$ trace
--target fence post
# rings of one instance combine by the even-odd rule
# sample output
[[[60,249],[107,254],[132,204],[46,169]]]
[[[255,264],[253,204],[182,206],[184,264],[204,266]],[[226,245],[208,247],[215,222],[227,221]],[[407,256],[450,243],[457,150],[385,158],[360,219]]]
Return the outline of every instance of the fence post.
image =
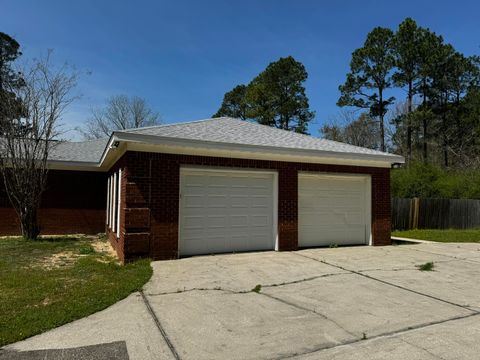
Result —
[[[418,229],[419,215],[419,211],[420,199],[417,197],[416,196],[413,200],[414,207],[413,214],[413,229]]]
[[[413,204],[413,199],[409,199],[409,206],[408,223],[408,229],[406,230],[411,230],[413,227],[413,209],[412,202]]]

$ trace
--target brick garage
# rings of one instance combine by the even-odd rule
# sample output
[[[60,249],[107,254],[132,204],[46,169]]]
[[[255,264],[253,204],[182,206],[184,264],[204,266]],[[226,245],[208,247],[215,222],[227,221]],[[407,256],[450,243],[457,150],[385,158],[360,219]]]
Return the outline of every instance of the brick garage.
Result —
[[[105,231],[120,259],[124,261],[139,257],[150,257],[154,259],[174,259],[180,256],[216,252],[273,249],[284,251],[296,250],[301,246],[325,246],[329,243],[342,245],[359,244],[390,245],[390,169],[392,164],[405,161],[400,156],[298,134],[231,118],[217,118],[198,121],[114,132],[110,138],[91,141],[58,143],[50,159],[51,172],[39,215],[43,234],[96,233]],[[18,221],[4,193],[0,193],[0,235],[19,234]],[[209,246],[215,241],[219,247],[211,251]],[[219,202],[210,206],[213,197]]]
[[[390,169],[384,168],[299,163],[211,157],[139,152],[127,152],[119,162],[122,169],[122,197],[123,209],[119,239],[110,231],[110,238],[121,259],[127,260],[134,257],[149,256],[155,259],[176,259],[178,255],[179,182],[181,166],[189,165],[215,167],[273,170],[278,171],[278,226],[279,250],[296,250],[298,246],[298,206],[297,181],[299,172],[320,172],[370,175],[372,180],[372,214],[371,218],[373,245],[387,245],[391,244],[390,235]]]

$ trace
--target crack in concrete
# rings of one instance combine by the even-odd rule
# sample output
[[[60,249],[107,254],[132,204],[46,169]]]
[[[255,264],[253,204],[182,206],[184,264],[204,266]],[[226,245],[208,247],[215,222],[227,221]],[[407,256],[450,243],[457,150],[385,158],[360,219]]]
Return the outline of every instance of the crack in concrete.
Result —
[[[270,294],[260,292],[259,294],[280,302],[287,305],[294,307],[301,310],[309,312],[321,317],[322,318],[331,322],[343,330],[350,335],[355,338],[357,338],[357,335],[353,333],[346,329],[338,323],[335,321],[327,317],[326,315],[316,311],[299,305],[274,296]]]
[[[215,287],[213,288],[196,288],[182,289],[184,290],[179,289],[176,291],[167,292],[153,293],[146,293],[147,296],[161,296],[168,295],[179,294],[197,291],[218,291],[232,293],[245,293],[248,291],[240,292],[236,292],[232,290],[220,288],[221,287]]]
[[[321,278],[334,276],[343,275],[348,275],[349,273],[344,271],[343,272],[329,273],[302,279],[298,280],[294,280],[292,281],[275,284],[260,285],[263,287],[261,288],[279,287],[294,284],[311,281],[314,280]]]
[[[359,273],[374,271],[378,271],[393,272],[404,271],[419,270],[416,268],[412,267],[410,268],[401,268],[387,269],[377,268],[358,270]]]
[[[381,268],[364,269],[360,270],[355,270],[360,273],[372,271],[383,271],[387,272],[406,271],[411,271],[413,270],[418,271],[417,265],[412,265],[412,267],[402,267],[389,269]],[[450,259],[452,260],[448,260],[432,261],[436,264],[443,263],[457,262],[462,260],[459,259]],[[431,270],[434,271],[436,270]]]
[[[351,340],[345,341],[339,344],[334,344],[327,346],[318,347],[305,352],[300,352],[274,358],[276,359],[290,359],[298,356],[310,354],[344,346],[350,345],[365,341],[371,341],[382,338],[387,338],[417,330],[449,322],[455,321],[480,315],[480,311],[472,308],[404,287],[363,273],[369,271],[399,271],[414,270],[410,268],[384,269],[369,269],[357,271],[353,270],[321,260],[310,257],[302,254],[292,253],[293,254],[334,267],[344,272],[330,273],[282,283],[261,285],[262,288],[278,287],[315,280],[320,278],[339,275],[350,275],[355,274],[388,285],[445,303],[471,312],[471,314],[458,316],[446,319],[416,325],[389,332],[382,333],[365,339],[351,332],[330,318],[314,309],[313,310],[259,291],[258,294],[307,312],[312,313],[326,320],[331,322],[354,338]],[[179,290],[171,292],[151,293],[147,293],[148,296],[158,296],[190,292],[195,291],[220,291],[233,294],[243,294],[255,292],[252,290],[246,290],[238,291],[217,287],[212,288],[194,288]],[[176,360],[181,359],[173,346],[150,305],[143,291],[140,291],[148,310],[155,322]],[[452,258],[454,260],[441,260],[436,262],[469,261],[479,263],[476,261],[449,255],[435,253],[417,249],[413,250],[434,255],[441,255]],[[399,338],[403,342],[420,349],[441,360],[445,360],[422,347]]]
[[[315,261],[349,272],[375,281],[407,291],[445,303],[454,306],[459,307],[468,311],[478,314],[480,313],[479,311],[473,310],[467,306],[455,303],[435,296],[426,294],[418,291],[407,288],[403,286],[392,283],[385,280],[379,279],[369,275],[353,270],[345,268],[341,266],[330,263],[324,260],[320,260],[301,254],[295,253],[295,255],[299,256]]]
[[[176,360],[181,360],[181,359],[178,353],[173,345],[155,313],[151,305],[143,291],[144,290],[139,290],[140,293],[147,310],[152,318],[162,337],[163,337],[173,356]]]
[[[430,355],[440,360],[446,360],[445,358],[433,353],[427,349],[421,346],[410,342],[404,339],[400,338],[399,339],[399,340],[409,345],[424,351]]]
[[[412,249],[414,248],[408,250],[413,250],[419,252],[426,253],[434,255],[443,256],[451,258],[458,261],[465,261],[477,264],[480,263],[480,260],[472,259],[461,257],[455,255],[451,255],[440,253],[429,251],[421,249]]]
[[[179,289],[175,291],[154,293],[146,293],[146,295],[151,296],[159,296],[177,294],[185,293],[195,291],[222,291],[234,294],[242,294],[251,293],[253,288],[249,290],[237,290],[227,289],[220,287],[207,288],[199,287],[195,287],[193,288],[189,288]],[[350,273],[346,271],[341,272],[329,273],[302,279],[294,280],[287,282],[278,283],[270,284],[257,284],[264,288],[279,287],[315,280],[321,278],[334,276],[341,275],[350,275]]]
[[[283,359],[291,359],[296,357],[315,353],[324,351],[335,348],[351,345],[365,341],[371,341],[383,338],[391,338],[396,335],[400,335],[408,333],[412,331],[418,330],[433,326],[450,322],[464,319],[477,316],[480,316],[480,313],[474,313],[466,315],[451,318],[417,325],[401,329],[395,331],[389,332],[384,333],[373,336],[366,339],[361,338],[343,342],[343,343],[334,345],[321,347],[304,352],[300,352],[285,356],[281,357],[276,357],[272,359],[282,360]],[[433,355],[437,357],[437,355]]]

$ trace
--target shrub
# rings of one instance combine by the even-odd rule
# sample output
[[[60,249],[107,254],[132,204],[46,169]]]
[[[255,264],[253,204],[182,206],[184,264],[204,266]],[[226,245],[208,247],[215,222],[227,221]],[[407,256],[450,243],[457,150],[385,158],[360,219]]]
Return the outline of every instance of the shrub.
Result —
[[[426,198],[465,198],[480,199],[480,171],[476,170],[446,170],[433,165],[420,163],[413,163],[408,167],[397,169],[393,169],[391,173],[391,182],[392,196],[400,198],[411,198],[415,197]]]

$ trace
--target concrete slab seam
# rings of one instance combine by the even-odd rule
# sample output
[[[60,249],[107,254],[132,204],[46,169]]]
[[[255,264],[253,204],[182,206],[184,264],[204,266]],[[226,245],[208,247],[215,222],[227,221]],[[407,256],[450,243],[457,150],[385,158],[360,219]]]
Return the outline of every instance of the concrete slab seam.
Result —
[[[155,323],[157,327],[168,346],[172,354],[176,360],[181,360],[180,356],[171,342],[169,338],[159,320],[145,295],[141,289],[140,293],[148,311]]]
[[[374,277],[357,271],[345,268],[341,266],[330,263],[324,260],[320,260],[301,254],[295,254],[295,255],[310,259],[318,262],[350,272],[381,283],[391,286],[423,296],[435,300],[470,311],[478,314],[480,311],[474,310],[467,306],[462,305],[443,299],[414,290],[393,283],[380,279]]]
[[[341,344],[328,346],[305,352],[301,353],[296,353],[291,355],[280,357],[274,358],[279,360],[290,359],[301,355],[305,355],[323,351],[339,347],[351,345],[361,342],[368,341],[372,341],[381,338],[389,338],[398,335],[409,333],[409,332],[422,329],[441,324],[464,319],[472,317],[480,316],[480,313],[474,313],[466,315],[459,316],[447,319],[421,324],[406,328],[390,332],[375,335],[366,339],[360,338],[359,340],[358,338],[350,341],[346,341]]]

